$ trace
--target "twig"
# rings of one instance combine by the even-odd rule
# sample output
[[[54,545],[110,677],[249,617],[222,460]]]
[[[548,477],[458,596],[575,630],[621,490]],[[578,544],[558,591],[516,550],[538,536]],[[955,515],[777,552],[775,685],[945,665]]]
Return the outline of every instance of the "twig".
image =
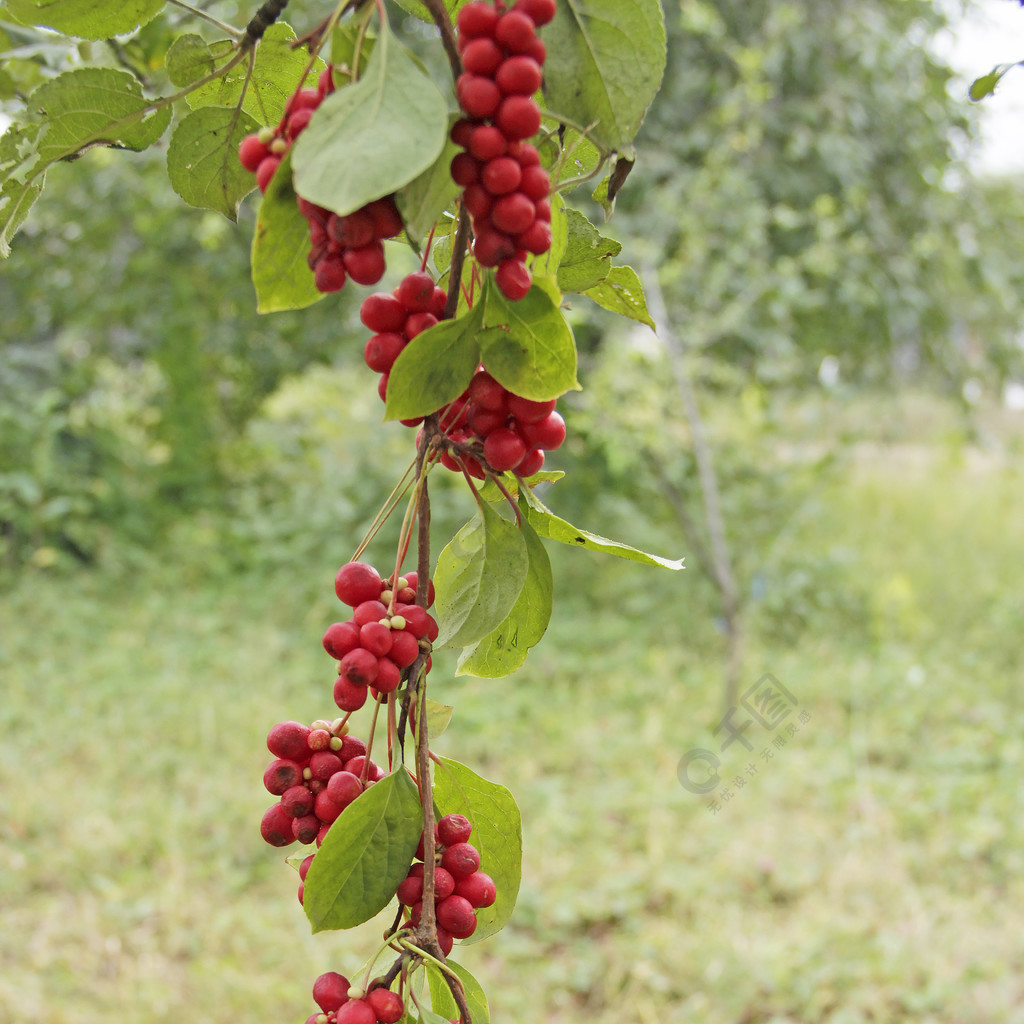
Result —
[[[449,319],[453,317],[457,309],[463,268],[470,230],[470,221],[467,213],[463,207],[460,211],[458,227],[453,247],[451,261],[449,268],[449,278],[448,293],[443,315],[443,319]]]
[[[422,0],[438,28],[451,68],[453,79],[457,80],[463,71],[462,63],[452,22],[442,0]]]

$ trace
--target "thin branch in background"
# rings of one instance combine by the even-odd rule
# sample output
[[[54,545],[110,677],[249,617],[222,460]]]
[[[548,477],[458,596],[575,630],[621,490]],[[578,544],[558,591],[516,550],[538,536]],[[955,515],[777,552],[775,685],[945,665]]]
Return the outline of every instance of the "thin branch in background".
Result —
[[[170,0],[170,3],[187,11],[197,17],[213,25],[222,31],[236,39],[240,38],[243,34],[242,31],[216,18],[205,11],[182,0]]]
[[[688,346],[677,334],[669,317],[656,273],[649,265],[645,268],[644,281],[650,309],[658,328],[658,335],[665,348],[692,437],[710,546],[710,563],[713,568],[713,578],[721,597],[727,636],[725,703],[727,708],[735,704],[738,691],[741,653],[741,637],[739,617],[739,597],[728,545],[713,454],[700,411],[692,378]]]

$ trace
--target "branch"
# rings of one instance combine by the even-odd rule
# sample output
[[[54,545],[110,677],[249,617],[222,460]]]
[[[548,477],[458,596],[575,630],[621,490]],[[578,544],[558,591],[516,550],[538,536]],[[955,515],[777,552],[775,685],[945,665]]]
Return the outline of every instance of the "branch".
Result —
[[[442,0],[423,0],[423,4],[427,8],[439,31],[451,68],[453,79],[457,80],[463,71],[463,67],[452,22]]]
[[[464,208],[460,210],[459,222],[453,247],[451,263],[449,267],[449,281],[448,292],[443,319],[450,319],[454,316],[458,306],[459,293],[463,268],[470,229],[470,221],[467,213]]]

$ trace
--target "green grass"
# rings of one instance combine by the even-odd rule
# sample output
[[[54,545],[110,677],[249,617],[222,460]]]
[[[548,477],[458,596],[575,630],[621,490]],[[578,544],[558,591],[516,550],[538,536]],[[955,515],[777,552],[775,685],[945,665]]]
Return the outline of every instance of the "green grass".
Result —
[[[513,921],[501,935],[456,953],[486,986],[497,1022],[701,1024],[1024,1021],[1024,845],[1021,841],[1024,711],[1019,694],[1024,477],[1006,464],[919,450],[912,460],[878,445],[822,480],[800,511],[789,541],[810,581],[752,606],[743,685],[770,671],[794,693],[811,719],[716,815],[676,781],[677,762],[691,747],[718,747],[713,731],[722,713],[719,649],[692,573],[674,575],[607,560],[585,571],[583,552],[558,552],[556,620],[521,672],[508,680],[451,679],[454,657],[438,655],[431,682],[457,714],[436,748],[512,788],[523,809],[526,848],[523,886]],[[323,969],[356,970],[376,944],[380,921],[350,933],[312,936],[295,899],[295,873],[259,837],[266,730],[280,718],[311,719],[329,712],[331,673],[318,638],[335,613],[330,565],[295,565],[294,573],[204,580],[199,569],[172,562],[133,574],[34,575],[0,598],[0,965],[0,1020],[14,1024],[301,1022],[311,1010],[310,985]],[[740,774],[749,759],[734,746],[721,753],[724,773]],[[800,627],[781,630],[789,600]]]

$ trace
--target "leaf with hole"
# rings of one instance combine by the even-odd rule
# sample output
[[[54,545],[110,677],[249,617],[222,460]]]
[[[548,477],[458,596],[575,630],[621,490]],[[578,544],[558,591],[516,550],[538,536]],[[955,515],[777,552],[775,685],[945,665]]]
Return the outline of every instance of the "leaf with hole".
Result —
[[[649,313],[642,284],[635,270],[627,265],[612,268],[606,277],[598,284],[586,290],[582,293],[604,308],[612,312],[645,324],[655,330],[655,324]]]

